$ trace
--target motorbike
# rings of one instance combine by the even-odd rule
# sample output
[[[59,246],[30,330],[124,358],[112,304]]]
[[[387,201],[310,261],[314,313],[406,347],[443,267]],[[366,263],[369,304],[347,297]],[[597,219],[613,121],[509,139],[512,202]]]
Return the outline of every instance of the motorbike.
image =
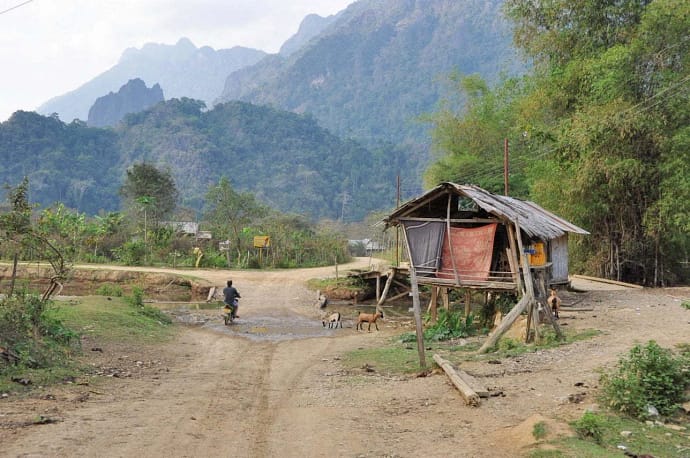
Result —
[[[225,325],[229,325],[233,323],[234,319],[233,315],[237,304],[237,300],[235,300],[235,302],[232,306],[224,303],[224,305],[221,310],[222,310],[222,313]]]

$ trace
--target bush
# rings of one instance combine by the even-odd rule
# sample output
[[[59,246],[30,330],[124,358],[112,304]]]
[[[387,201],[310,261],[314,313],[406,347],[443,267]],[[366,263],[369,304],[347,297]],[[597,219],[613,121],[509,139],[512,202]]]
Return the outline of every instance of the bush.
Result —
[[[649,406],[655,407],[660,414],[665,416],[673,414],[683,401],[684,391],[690,384],[690,378],[688,374],[690,367],[688,358],[683,356],[675,356],[672,351],[661,347],[655,341],[649,341],[645,346],[637,345],[631,349],[629,355],[621,359],[615,369],[608,373],[604,373],[601,378],[602,386],[602,398],[613,409],[636,418],[641,419],[648,417]]]
[[[575,421],[573,425],[579,437],[586,440],[589,439],[594,440],[597,444],[601,444],[603,441],[604,432],[606,421],[604,417],[591,412],[585,412],[583,416],[579,420]]]
[[[49,308],[53,303],[43,302],[39,296],[23,292],[0,301],[0,347],[6,348],[18,359],[13,362],[20,366],[31,367],[48,367],[79,345],[79,335],[65,326],[58,320],[48,315]]]
[[[151,318],[163,324],[171,324],[172,322],[171,318],[162,311],[154,307],[144,304],[143,299],[144,292],[142,288],[138,287],[132,287],[132,296],[125,296],[125,301],[140,314],[149,318]]]
[[[467,316],[460,312],[456,313],[441,308],[438,317],[438,321],[424,330],[424,341],[441,341],[470,336],[475,334],[476,330],[474,326],[474,315],[470,314]],[[402,336],[402,342],[411,342],[416,340],[416,333],[411,333]]]
[[[107,284],[103,284],[96,290],[96,294],[102,296],[123,297],[123,288],[119,285]]]

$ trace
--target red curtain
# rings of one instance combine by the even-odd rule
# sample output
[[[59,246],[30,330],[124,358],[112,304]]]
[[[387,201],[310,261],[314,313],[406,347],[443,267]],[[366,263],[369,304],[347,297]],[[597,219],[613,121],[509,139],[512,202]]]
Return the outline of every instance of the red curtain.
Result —
[[[493,223],[474,228],[464,228],[450,227],[450,244],[448,235],[444,236],[441,259],[441,268],[436,276],[440,278],[454,279],[453,259],[460,280],[479,280],[486,281],[489,276],[492,257],[494,240],[497,224]],[[450,245],[453,249],[451,257]]]

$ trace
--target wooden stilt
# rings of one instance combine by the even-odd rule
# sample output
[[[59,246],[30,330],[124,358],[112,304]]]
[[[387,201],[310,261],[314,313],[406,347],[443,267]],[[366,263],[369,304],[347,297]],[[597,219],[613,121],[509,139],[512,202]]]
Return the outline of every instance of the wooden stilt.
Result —
[[[380,273],[377,273],[376,280],[376,298],[377,304],[379,301],[381,296],[380,283],[381,276]]]
[[[471,292],[468,288],[465,291],[465,317],[469,316],[471,312]]]
[[[438,316],[437,307],[439,287],[437,286],[431,286],[431,297],[427,311],[427,313],[431,314],[433,321],[437,321]]]
[[[384,287],[383,293],[377,303],[377,305],[381,305],[386,301],[386,297],[391,286],[393,282],[394,274],[395,270],[394,269],[390,269],[388,273],[388,277]]]
[[[449,292],[449,288],[445,287],[441,287],[441,291],[443,306],[447,312],[450,311]]]

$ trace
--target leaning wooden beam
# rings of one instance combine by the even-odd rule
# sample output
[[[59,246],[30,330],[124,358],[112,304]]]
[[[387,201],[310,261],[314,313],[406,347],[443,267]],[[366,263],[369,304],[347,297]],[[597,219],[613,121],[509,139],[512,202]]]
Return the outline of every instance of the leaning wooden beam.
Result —
[[[450,363],[442,358],[438,354],[434,354],[433,357],[434,361],[441,367],[455,386],[460,392],[467,404],[475,407],[480,405],[481,401],[480,397],[456,372]]]
[[[378,306],[382,305],[386,300],[387,295],[391,285],[392,285],[394,276],[395,275],[395,271],[394,269],[390,269],[388,273],[388,277],[382,293],[380,298],[377,303]]]
[[[478,353],[485,353],[496,345],[501,336],[506,332],[525,309],[529,302],[534,299],[525,294],[521,299],[503,319],[500,324],[490,335],[478,351]]]
[[[410,291],[405,291],[394,296],[387,300],[394,301],[403,298],[403,297],[411,295]]]

